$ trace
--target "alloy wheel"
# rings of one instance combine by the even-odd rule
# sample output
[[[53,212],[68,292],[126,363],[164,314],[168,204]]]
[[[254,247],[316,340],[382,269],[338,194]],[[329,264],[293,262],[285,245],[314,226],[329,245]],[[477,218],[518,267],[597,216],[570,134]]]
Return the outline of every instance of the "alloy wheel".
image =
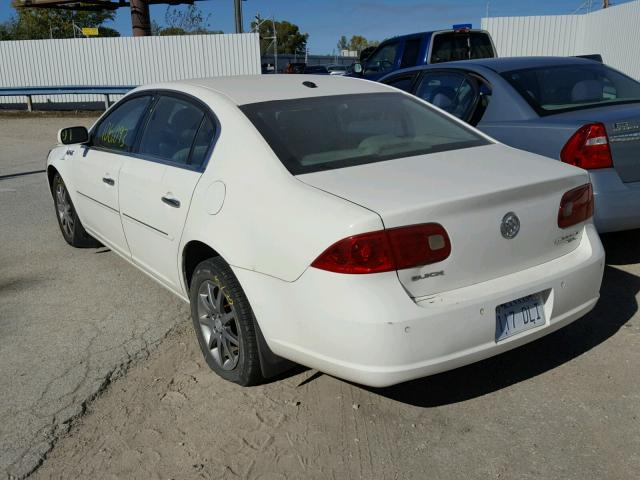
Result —
[[[224,288],[210,280],[205,280],[199,288],[197,310],[200,328],[205,342],[215,362],[224,370],[233,370],[238,364],[240,353],[240,332],[233,303],[224,293]]]

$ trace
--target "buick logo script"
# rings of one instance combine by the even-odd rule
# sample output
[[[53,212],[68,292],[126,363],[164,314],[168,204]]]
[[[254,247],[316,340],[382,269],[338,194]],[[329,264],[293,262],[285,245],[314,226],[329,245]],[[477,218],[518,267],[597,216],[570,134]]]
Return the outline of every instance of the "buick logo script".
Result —
[[[509,212],[504,216],[502,220],[500,229],[502,236],[506,239],[513,239],[519,233],[520,227],[520,220],[514,212]]]

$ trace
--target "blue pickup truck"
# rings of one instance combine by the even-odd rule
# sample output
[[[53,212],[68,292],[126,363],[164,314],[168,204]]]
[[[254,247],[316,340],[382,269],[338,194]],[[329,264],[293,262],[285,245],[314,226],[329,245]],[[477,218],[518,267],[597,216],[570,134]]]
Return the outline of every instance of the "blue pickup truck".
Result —
[[[492,58],[497,56],[493,42],[489,33],[483,30],[473,29],[471,24],[454,25],[451,29],[411,34],[395,37],[384,41],[376,48],[366,60],[354,64],[352,73],[348,76],[363,78],[375,81],[394,70],[429,64],[462,60],[486,58]]]

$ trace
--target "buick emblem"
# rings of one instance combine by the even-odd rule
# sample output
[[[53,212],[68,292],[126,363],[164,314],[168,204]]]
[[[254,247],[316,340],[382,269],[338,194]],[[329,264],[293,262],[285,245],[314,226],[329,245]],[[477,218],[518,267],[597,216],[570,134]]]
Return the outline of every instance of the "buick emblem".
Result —
[[[503,218],[501,224],[500,229],[502,236],[506,239],[512,239],[517,236],[520,229],[520,220],[514,212],[508,212]]]

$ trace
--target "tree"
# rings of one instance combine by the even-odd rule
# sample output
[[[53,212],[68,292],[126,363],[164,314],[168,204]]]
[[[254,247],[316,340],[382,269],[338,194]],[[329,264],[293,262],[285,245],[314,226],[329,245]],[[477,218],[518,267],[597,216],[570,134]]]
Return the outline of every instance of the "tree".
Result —
[[[15,16],[6,22],[0,25],[0,39],[11,40],[45,39],[52,38],[74,38],[74,24],[78,27],[96,27],[107,32],[109,36],[120,35],[115,30],[102,26],[104,22],[115,19],[115,12],[107,10],[101,11],[78,11],[62,9],[20,8]]]
[[[359,53],[364,49],[368,47],[376,46],[380,43],[377,41],[368,40],[364,37],[359,35],[353,35],[349,42],[349,50],[356,51]]]
[[[348,50],[349,48],[349,43],[346,36],[342,35],[339,40],[337,44],[337,48],[339,52],[343,50]]]
[[[209,22],[210,14],[205,17],[203,12],[195,5],[190,5],[185,9],[180,9],[168,6],[165,15],[165,22],[166,26],[161,26],[156,22],[152,22],[152,34],[164,36],[171,35],[213,34],[223,33],[222,31],[209,29]]]
[[[304,54],[306,50],[309,35],[306,33],[301,33],[298,26],[288,21],[275,21],[275,25],[277,39],[278,53],[287,54]],[[272,41],[273,33],[273,26],[274,22],[268,19],[263,19],[258,16],[251,24],[251,28],[258,31],[260,38],[260,46],[262,54],[268,53],[273,51]]]

